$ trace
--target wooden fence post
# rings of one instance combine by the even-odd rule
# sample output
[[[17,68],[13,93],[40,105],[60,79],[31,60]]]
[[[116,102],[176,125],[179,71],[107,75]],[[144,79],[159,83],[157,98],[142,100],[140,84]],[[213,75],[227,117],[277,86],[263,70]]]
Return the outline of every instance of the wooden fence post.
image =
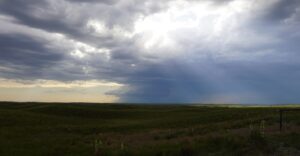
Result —
[[[280,133],[282,130],[282,118],[283,110],[280,109],[279,111],[280,115],[280,126],[279,124],[280,128],[279,126],[280,129]]]

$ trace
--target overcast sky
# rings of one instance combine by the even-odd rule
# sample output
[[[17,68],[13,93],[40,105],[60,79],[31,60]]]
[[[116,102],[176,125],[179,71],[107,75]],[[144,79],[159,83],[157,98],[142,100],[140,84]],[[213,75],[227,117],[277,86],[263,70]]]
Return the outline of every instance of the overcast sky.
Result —
[[[248,103],[265,104],[288,103],[300,103],[300,0],[165,0],[161,1],[145,0],[17,0],[0,0],[0,100],[9,101],[106,102],[141,102],[152,103],[156,102],[197,103]]]

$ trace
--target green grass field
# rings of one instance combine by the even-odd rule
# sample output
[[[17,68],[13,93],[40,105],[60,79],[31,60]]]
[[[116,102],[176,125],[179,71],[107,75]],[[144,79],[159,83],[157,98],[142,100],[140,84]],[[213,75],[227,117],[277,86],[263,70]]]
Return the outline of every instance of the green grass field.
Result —
[[[151,156],[186,155],[257,155],[300,155],[300,111],[293,111],[284,113],[284,124],[282,133],[279,130],[279,115],[278,110],[282,107],[239,107],[235,106],[227,107],[221,105],[217,106],[153,105],[127,105],[105,104],[60,104],[26,103],[8,103],[2,102],[0,105],[0,156],[56,156],[65,155],[69,156],[118,155],[147,155]]]

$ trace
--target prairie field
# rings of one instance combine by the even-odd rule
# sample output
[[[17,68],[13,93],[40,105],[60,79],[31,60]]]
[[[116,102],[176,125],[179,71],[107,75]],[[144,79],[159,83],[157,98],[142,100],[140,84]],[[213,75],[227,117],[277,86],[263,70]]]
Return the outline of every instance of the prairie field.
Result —
[[[0,107],[0,156],[7,156],[103,156],[134,155],[167,156],[212,155],[217,156],[230,155],[276,155],[280,156],[291,155],[300,155],[300,111],[296,110],[297,106],[252,106],[230,105],[171,105],[112,104],[56,103],[21,103],[1,102]],[[279,128],[279,109],[295,109],[295,111],[283,112],[283,124],[281,132]]]

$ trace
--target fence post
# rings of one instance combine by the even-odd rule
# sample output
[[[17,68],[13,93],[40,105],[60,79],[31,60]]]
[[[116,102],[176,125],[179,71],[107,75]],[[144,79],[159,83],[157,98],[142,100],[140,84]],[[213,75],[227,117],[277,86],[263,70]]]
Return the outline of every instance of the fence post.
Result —
[[[283,110],[280,109],[279,111],[280,115],[280,133],[282,130],[282,116]]]

